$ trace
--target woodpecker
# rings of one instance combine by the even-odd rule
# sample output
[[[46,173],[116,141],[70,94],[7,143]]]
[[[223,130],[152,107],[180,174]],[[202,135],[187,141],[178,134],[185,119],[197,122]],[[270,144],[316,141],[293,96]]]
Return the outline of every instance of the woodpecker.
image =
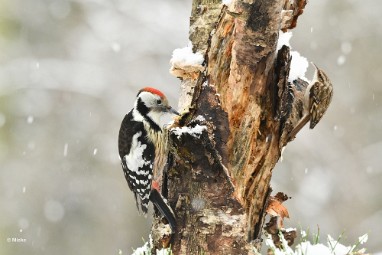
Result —
[[[123,171],[129,187],[134,194],[138,210],[147,215],[149,201],[151,201],[166,219],[169,223],[173,232],[175,231],[175,218],[173,212],[161,195],[161,184],[162,172],[167,160],[167,133],[160,123],[160,118],[166,114],[171,114],[180,115],[169,104],[167,99],[163,93],[153,88],[147,87],[140,90],[137,94],[133,109],[125,116],[120,127],[118,143],[119,151]]]
[[[312,63],[315,68],[315,72],[312,80],[308,86],[305,92],[304,106],[305,112],[304,116],[300,120],[294,128],[289,134],[289,138],[293,139],[296,135],[309,120],[310,122],[309,129],[313,129],[321,119],[325,113],[331,102],[333,94],[333,87],[331,82],[325,72]]]

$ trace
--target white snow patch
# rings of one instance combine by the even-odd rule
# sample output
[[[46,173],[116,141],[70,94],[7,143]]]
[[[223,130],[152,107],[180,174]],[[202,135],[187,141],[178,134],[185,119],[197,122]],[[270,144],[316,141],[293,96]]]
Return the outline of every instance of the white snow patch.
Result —
[[[185,133],[189,134],[194,137],[199,138],[203,131],[207,129],[207,127],[203,125],[204,126],[202,126],[198,124],[196,126],[191,128],[189,127],[176,127],[171,129],[170,131],[177,135],[178,139]]]
[[[27,187],[23,186],[22,191],[22,193],[25,193],[26,192],[26,188]]]
[[[189,42],[188,46],[183,48],[179,48],[174,50],[170,62],[172,65],[177,66],[183,67],[184,66],[197,66],[202,64],[204,60],[204,58],[202,54],[198,52],[194,53],[193,54],[192,48],[192,44],[193,43]]]
[[[170,62],[171,65],[170,72],[171,73],[176,76],[182,76],[187,74],[185,73],[192,73],[202,71],[205,69],[202,65],[204,61],[204,58],[202,54],[198,52],[194,53],[193,54],[192,48],[192,44],[193,43],[189,42],[188,46],[183,48],[179,48],[174,50]]]
[[[163,248],[159,250],[156,250],[156,254],[159,255],[171,255],[172,253],[170,248]]]
[[[297,79],[300,78],[306,81],[308,81],[308,80],[305,76],[305,74],[309,65],[307,58],[304,57],[300,55],[300,53],[296,51],[291,51],[292,60],[291,61],[290,70],[288,80],[290,82],[292,82]]]
[[[98,149],[96,147],[93,151],[93,155],[96,155],[98,151]]]
[[[266,246],[271,247],[271,248],[275,247],[273,240],[269,238],[266,238],[265,242]]]
[[[231,0],[222,0],[222,3],[227,6],[233,1]]]
[[[153,246],[152,242],[152,238],[150,234],[149,238],[149,242],[148,240],[143,246],[136,249],[135,249],[133,254],[131,255],[144,255],[151,254],[151,250]]]
[[[273,250],[275,255],[339,255],[352,254],[353,251],[354,253],[357,246],[358,245],[346,246],[342,244],[337,240],[335,240],[329,235],[328,235],[326,244],[317,243],[312,245],[310,241],[304,241],[296,245],[294,252],[288,245],[284,237],[281,234],[280,236],[284,249],[278,249],[275,245],[271,237],[267,235],[265,242],[266,246],[267,246]],[[367,241],[367,234],[362,236],[358,240],[360,245]],[[302,238],[306,238],[307,236],[305,231],[301,231]],[[362,251],[362,255],[365,251],[365,249],[361,249],[355,252],[360,253],[358,252]],[[361,242],[362,239],[365,242]]]
[[[291,62],[289,76],[287,81],[292,82],[297,79],[300,78],[306,81],[308,81],[308,80],[305,76],[307,69],[309,65],[308,61],[305,57],[301,56],[299,52],[295,51],[291,51],[290,53],[292,58]],[[283,45],[287,45],[291,50],[292,48],[290,44],[290,40],[292,37],[292,32],[285,32],[279,31],[279,36],[277,46],[277,50],[280,50]]]
[[[363,244],[367,242],[368,240],[368,234],[366,234],[362,235],[362,236],[358,238],[358,242],[361,244]]]
[[[319,243],[317,244],[312,244],[309,241],[303,242],[296,246],[296,252],[292,254],[300,254],[319,255],[332,255],[331,251],[330,250],[327,246],[324,245]]]
[[[328,247],[331,248],[332,252],[331,254],[348,254],[354,250],[355,246],[346,246],[340,243],[339,242],[338,240],[334,240],[329,234],[327,240],[328,243]]]
[[[292,36],[293,35],[291,31],[289,32],[285,32],[284,34],[284,32],[280,30],[279,35],[277,46],[277,50],[279,50],[281,49],[283,45],[285,45],[291,48],[290,44],[290,40]]]
[[[143,255],[150,254],[151,250],[151,247],[147,241],[142,247],[137,247],[139,248],[135,249],[132,255]]]
[[[205,121],[205,120],[204,116],[200,115],[198,115],[195,119],[196,121],[200,121],[201,122]]]

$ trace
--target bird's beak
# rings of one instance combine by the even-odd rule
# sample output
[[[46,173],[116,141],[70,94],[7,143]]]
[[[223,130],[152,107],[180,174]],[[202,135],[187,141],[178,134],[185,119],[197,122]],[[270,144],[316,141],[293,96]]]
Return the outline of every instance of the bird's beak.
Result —
[[[311,64],[317,69],[319,69],[316,64],[315,65],[312,61]]]
[[[166,110],[167,110],[167,112],[174,114],[179,116],[180,114],[170,106],[168,106]]]

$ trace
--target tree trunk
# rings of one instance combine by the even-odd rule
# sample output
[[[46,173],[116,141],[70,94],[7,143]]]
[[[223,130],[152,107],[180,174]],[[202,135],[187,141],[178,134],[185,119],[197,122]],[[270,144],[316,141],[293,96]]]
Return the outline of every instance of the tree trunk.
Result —
[[[287,135],[302,116],[303,110],[302,100],[307,83],[298,79],[294,84],[287,83],[291,58],[288,47],[284,46],[276,53],[276,48],[279,32],[293,28],[306,3],[306,0],[263,0],[233,1],[227,6],[223,5],[220,0],[194,0],[190,22],[190,38],[194,51],[204,55],[203,71],[199,72],[186,70],[182,74],[176,73],[182,80],[182,94],[180,100],[180,107],[185,112],[170,130],[171,152],[166,186],[168,193],[168,200],[176,215],[178,227],[172,243],[173,254],[252,254],[254,246],[259,249],[268,200],[271,193],[270,182],[273,168],[280,158],[281,151],[288,141]],[[154,244],[158,247],[162,246],[161,240],[154,236]],[[159,221],[155,219],[153,229],[158,228]]]

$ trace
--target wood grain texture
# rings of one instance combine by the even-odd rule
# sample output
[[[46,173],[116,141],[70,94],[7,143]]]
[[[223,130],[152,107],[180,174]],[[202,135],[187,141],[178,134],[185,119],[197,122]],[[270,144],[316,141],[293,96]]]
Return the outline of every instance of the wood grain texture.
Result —
[[[182,87],[187,87],[187,100],[180,98],[182,102],[189,102],[188,110],[173,126],[193,128],[198,125],[207,127],[198,137],[185,133],[179,136],[170,130],[171,152],[173,159],[168,170],[168,199],[176,214],[179,231],[174,237],[174,241],[172,245],[174,254],[252,254],[253,248],[260,246],[267,202],[271,191],[270,182],[273,169],[280,157],[282,148],[288,143],[287,134],[302,116],[303,106],[301,99],[306,87],[304,82],[298,81],[294,84],[287,83],[291,58],[288,47],[283,47],[280,51],[276,51],[279,32],[283,25],[283,12],[287,1],[281,0],[233,1],[228,7],[222,5],[220,1],[207,1],[195,0],[193,3],[190,27],[190,36],[194,52],[202,52],[205,56],[205,70],[199,74],[198,80],[182,80]]]

